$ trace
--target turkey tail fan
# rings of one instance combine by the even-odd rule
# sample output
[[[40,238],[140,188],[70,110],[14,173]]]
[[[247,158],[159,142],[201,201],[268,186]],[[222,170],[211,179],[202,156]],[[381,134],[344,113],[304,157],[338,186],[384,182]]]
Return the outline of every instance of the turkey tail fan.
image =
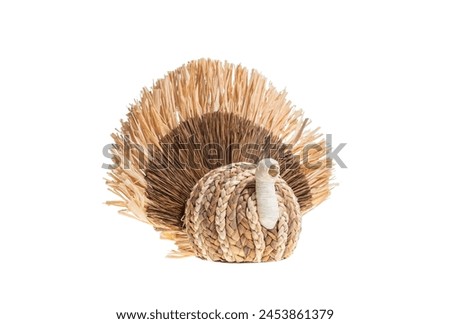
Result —
[[[185,229],[185,207],[194,187],[203,176],[214,169],[234,163],[256,163],[263,158],[271,157],[280,163],[280,175],[293,191],[303,214],[324,201],[329,194],[331,170],[328,165],[324,140],[318,129],[309,128],[309,120],[305,118],[302,110],[294,108],[286,98],[286,92],[279,92],[260,74],[254,70],[250,72],[244,67],[207,59],[200,59],[189,63],[169,73],[164,78],[157,81],[150,90],[143,89],[140,99],[131,106],[120,130],[113,134],[114,144],[111,150],[115,167],[109,171],[107,182],[109,189],[120,198],[106,203],[120,208],[120,213],[150,224],[161,233],[162,238],[174,240],[178,248],[171,256],[186,256],[195,254]],[[304,150],[310,144],[315,144],[315,150]]]

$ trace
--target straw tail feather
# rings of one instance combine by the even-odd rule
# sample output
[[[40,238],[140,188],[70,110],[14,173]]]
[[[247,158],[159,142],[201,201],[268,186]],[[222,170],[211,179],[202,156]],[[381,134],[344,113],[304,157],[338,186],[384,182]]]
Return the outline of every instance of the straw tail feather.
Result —
[[[329,193],[329,178],[332,171],[323,164],[315,169],[308,169],[303,162],[302,152],[306,144],[316,143],[325,149],[308,153],[309,163],[325,162],[326,152],[322,137],[316,130],[309,130],[301,109],[293,109],[284,92],[278,92],[262,75],[255,71],[250,72],[243,67],[211,60],[202,59],[193,61],[170,73],[163,79],[157,81],[151,90],[143,89],[140,100],[132,105],[120,130],[112,135],[115,144],[111,150],[116,167],[110,170],[107,182],[108,188],[120,198],[107,203],[121,208],[120,213],[150,224],[161,233],[161,237],[173,240],[179,248],[171,256],[185,256],[194,254],[185,230],[184,215],[186,204],[196,183],[210,170],[233,163],[242,162],[256,163],[263,158],[269,157],[279,161],[280,175],[293,190],[303,214],[326,199]]]

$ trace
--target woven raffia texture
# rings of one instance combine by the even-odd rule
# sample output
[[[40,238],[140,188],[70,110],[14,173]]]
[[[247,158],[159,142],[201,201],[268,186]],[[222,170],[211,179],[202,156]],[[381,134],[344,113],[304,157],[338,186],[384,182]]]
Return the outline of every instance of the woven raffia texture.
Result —
[[[282,178],[278,178],[275,184],[280,216],[277,224],[274,229],[269,230],[261,226],[257,210],[257,204],[255,196],[255,165],[248,163],[235,163],[211,171],[201,178],[193,190],[186,206],[185,218],[186,230],[196,255],[201,258],[215,261],[234,262],[254,262],[277,261],[285,258],[291,255],[296,245],[301,228],[301,220],[300,207],[293,191]]]

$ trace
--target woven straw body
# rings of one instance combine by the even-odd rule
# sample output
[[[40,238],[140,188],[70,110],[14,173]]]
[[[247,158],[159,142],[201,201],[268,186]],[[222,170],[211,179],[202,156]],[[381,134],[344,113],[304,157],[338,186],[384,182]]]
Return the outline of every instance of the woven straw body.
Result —
[[[186,205],[185,218],[186,230],[196,255],[201,258],[215,261],[234,262],[255,262],[278,261],[291,255],[296,245],[301,228],[301,218],[300,207],[293,191],[284,180],[278,178],[275,185],[280,216],[275,228],[269,230],[260,225],[255,194],[255,165],[248,163],[236,163],[212,170],[199,180],[194,188]]]

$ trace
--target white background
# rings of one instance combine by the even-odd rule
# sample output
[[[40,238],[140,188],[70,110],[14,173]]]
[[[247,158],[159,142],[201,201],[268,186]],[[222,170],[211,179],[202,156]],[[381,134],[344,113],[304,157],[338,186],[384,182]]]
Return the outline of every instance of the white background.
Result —
[[[116,323],[115,311],[220,309],[256,313],[262,308],[332,308],[335,313],[331,323],[429,322],[449,324],[449,181],[448,120],[446,113],[450,107],[450,9],[446,1],[149,1],[96,2],[2,1],[0,5],[0,94],[1,175],[0,264],[0,323]],[[297,250],[291,258],[279,263],[235,265],[205,262],[195,258],[165,259],[172,243],[160,240],[150,226],[117,214],[117,210],[102,203],[113,197],[105,187],[102,149],[142,88],[184,63],[202,57],[221,59],[258,69],[280,89],[288,89],[290,99],[338,143],[348,143],[340,155],[349,168],[335,170],[339,184],[328,201],[304,217],[304,225]]]

